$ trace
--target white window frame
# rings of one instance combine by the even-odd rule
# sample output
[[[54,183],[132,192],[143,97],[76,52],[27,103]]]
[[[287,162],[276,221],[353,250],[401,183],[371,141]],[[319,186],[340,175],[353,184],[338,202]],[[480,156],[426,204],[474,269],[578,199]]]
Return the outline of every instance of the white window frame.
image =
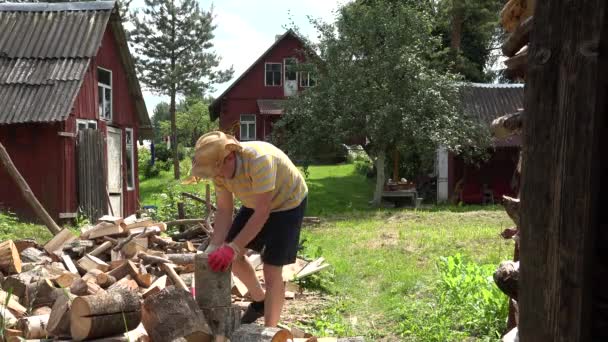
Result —
[[[102,111],[100,111],[99,116],[100,119],[105,121],[112,122],[113,116],[113,94],[112,90],[113,86],[113,75],[111,70],[100,67],[97,67],[98,70],[102,70],[108,72],[110,75],[110,84],[109,86],[105,84],[98,81],[98,87],[103,88],[104,88],[104,95],[102,99],[99,100],[105,102],[105,94],[105,90],[109,90],[110,92],[110,113],[109,118],[104,117]],[[105,109],[105,104],[104,102],[104,106],[101,107]],[[98,102],[98,106],[99,108],[99,104]]]
[[[257,116],[254,114],[241,114],[239,118],[239,132],[240,140],[243,141],[251,141],[256,140],[257,136]],[[253,138],[250,138],[249,136],[245,139],[242,134],[243,132],[243,128],[242,128],[244,123],[248,125],[248,126],[248,130],[249,134],[251,132],[249,128],[252,126],[249,126],[249,125],[253,124]],[[249,120],[244,121],[242,116],[253,116],[253,121]]]
[[[300,72],[300,87],[307,88],[316,86],[316,82],[315,84],[311,86],[310,83],[310,78],[311,72]],[[303,80],[306,80],[306,84],[304,84]]]
[[[135,156],[135,148],[133,128],[125,128],[125,149],[126,153],[129,153],[129,146],[131,147],[130,153],[131,159],[130,165],[131,169],[131,173],[130,178],[131,179],[127,178],[127,191],[131,191],[135,190],[135,160],[134,162]],[[130,134],[131,140],[130,145],[128,142],[127,138]],[[126,176],[129,177],[128,172],[126,172]],[[129,181],[131,182],[132,186],[129,186]],[[129,167],[129,165],[126,166]]]
[[[265,63],[264,74],[264,83],[266,87],[281,87],[283,84],[283,80],[284,74],[283,65],[282,63],[272,62],[267,62]],[[267,75],[267,66],[269,65],[281,65],[281,68],[279,72],[281,72],[281,77],[280,75],[279,82],[281,82],[277,85],[270,85],[268,84]]]
[[[297,65],[298,62],[296,58],[292,57],[287,57],[289,58],[284,58],[283,63],[283,78],[286,82],[287,80],[287,61],[292,60],[296,63],[293,64]],[[295,74],[296,78],[295,80],[297,85],[299,82],[299,76],[297,71],[293,71]]]
[[[96,120],[82,119],[76,119],[76,132],[77,134],[80,130],[79,125],[82,124],[86,125],[87,129],[92,129],[96,130],[98,129],[98,125]],[[95,127],[90,127],[93,126]]]

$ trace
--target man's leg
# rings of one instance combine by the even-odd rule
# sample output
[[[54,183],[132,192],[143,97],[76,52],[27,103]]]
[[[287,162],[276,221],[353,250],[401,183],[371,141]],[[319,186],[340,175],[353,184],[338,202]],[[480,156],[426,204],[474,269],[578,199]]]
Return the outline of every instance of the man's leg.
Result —
[[[264,264],[264,276],[266,288],[266,294],[264,307],[265,307],[264,315],[265,319],[265,325],[269,327],[276,327],[279,322],[282,309],[284,302],[285,290],[282,275],[282,266],[275,266],[267,264]]]
[[[258,278],[253,267],[245,257],[241,253],[232,264],[232,270],[235,276],[239,278],[247,288],[249,292],[249,295],[253,301],[259,302],[260,301],[264,301],[265,297],[264,291],[263,291]]]

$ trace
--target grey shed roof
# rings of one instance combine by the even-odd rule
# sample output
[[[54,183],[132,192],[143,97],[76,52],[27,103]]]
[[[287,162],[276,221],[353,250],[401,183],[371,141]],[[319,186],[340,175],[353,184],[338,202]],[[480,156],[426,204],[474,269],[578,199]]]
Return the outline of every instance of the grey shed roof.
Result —
[[[514,113],[523,108],[524,94],[524,84],[493,84],[471,83],[465,83],[460,88],[462,104],[465,112],[477,118],[480,122],[489,126],[494,119],[507,114]]]
[[[117,14],[114,1],[92,1],[86,2],[52,3],[0,3],[0,124],[63,121],[68,117],[78,93],[91,59],[97,54],[106,28],[111,25],[119,47],[121,58],[127,72],[130,94],[135,100],[141,128],[147,131],[151,127],[139,85],[134,72],[134,66],[126,44],[125,34]]]

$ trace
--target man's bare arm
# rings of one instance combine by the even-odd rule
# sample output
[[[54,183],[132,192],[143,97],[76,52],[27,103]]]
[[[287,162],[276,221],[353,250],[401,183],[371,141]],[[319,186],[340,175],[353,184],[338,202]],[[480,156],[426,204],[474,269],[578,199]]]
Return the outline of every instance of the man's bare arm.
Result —
[[[232,225],[234,203],[233,194],[227,191],[216,191],[217,209],[215,214],[214,231],[210,244],[217,246],[221,246],[224,242],[228,233],[231,223]]]

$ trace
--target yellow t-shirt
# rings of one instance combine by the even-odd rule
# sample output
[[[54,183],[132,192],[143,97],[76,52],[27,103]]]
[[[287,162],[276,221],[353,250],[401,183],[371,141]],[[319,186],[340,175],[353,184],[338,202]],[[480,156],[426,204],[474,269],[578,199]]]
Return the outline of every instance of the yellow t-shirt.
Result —
[[[217,177],[213,179],[216,191],[228,191],[241,200],[245,207],[254,208],[255,195],[268,192],[273,192],[271,204],[271,212],[277,212],[292,209],[298,206],[307,195],[308,189],[302,174],[287,156],[280,149],[269,143],[259,141],[241,142],[243,150],[237,153],[235,174],[233,178]]]

